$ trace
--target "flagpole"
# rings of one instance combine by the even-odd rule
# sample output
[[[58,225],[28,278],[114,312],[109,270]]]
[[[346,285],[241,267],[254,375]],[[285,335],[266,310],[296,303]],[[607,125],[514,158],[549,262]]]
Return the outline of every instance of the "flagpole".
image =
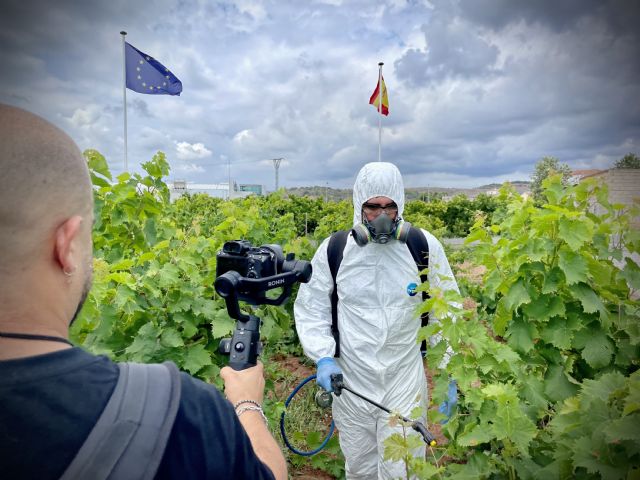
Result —
[[[127,33],[126,31],[121,31],[120,33],[122,37],[123,64],[123,93],[124,115],[124,172],[128,171],[127,144],[127,112],[126,89],[126,58],[125,37]]]
[[[382,70],[383,62],[379,62],[379,69],[378,92],[378,101],[379,135],[379,150],[378,161],[381,162],[381,119],[382,115],[381,110],[383,100],[382,81]]]

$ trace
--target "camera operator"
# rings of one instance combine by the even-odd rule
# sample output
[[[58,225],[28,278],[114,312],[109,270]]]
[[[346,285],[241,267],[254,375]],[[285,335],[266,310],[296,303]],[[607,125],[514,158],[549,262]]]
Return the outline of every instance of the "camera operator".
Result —
[[[121,374],[121,367],[104,356],[95,356],[71,345],[68,340],[68,328],[80,309],[91,286],[92,268],[91,228],[93,217],[92,187],[85,161],[73,141],[61,131],[39,117],[20,109],[0,104],[0,469],[2,478],[56,479],[65,475],[72,478],[68,468],[76,459],[112,397]],[[168,426],[166,443],[155,452],[158,462],[155,467],[146,467],[153,462],[144,456],[135,459],[136,466],[146,468],[145,474],[132,476],[124,472],[119,478],[216,478],[287,479],[287,470],[283,455],[267,428],[261,408],[264,386],[262,364],[238,372],[226,367],[221,370],[228,402],[214,387],[173,369],[180,394],[175,403],[175,421]],[[119,446],[106,442],[96,456],[100,459],[105,451]]]

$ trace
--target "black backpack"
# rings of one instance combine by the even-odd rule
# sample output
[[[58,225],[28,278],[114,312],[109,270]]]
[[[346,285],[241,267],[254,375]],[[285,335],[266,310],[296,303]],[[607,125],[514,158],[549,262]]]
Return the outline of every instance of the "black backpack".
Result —
[[[333,290],[331,295],[332,319],[331,332],[334,338],[336,345],[334,357],[338,358],[340,355],[340,338],[337,317],[337,309],[338,297],[336,279],[338,270],[343,257],[343,253],[346,243],[350,231],[342,230],[333,233],[330,238],[327,252],[329,265],[333,281]],[[406,243],[418,268],[419,272],[428,268],[429,247],[427,239],[420,229],[412,226],[409,232]],[[427,326],[429,319],[429,313],[426,312],[421,315],[421,326]],[[427,273],[420,275],[422,283],[427,282]],[[423,341],[421,347],[423,354],[426,350],[426,343],[427,342]],[[422,292],[423,301],[429,298],[427,292]]]

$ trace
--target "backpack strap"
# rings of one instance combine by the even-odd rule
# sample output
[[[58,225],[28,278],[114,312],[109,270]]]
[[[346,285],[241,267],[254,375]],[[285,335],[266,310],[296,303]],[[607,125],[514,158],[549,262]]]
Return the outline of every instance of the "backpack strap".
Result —
[[[163,364],[118,363],[120,374],[115,388],[103,412],[82,446],[62,476],[61,480],[84,478],[95,480],[104,480],[153,479],[163,457],[167,442],[173,426],[180,402],[180,378],[178,368],[170,361]]]
[[[328,261],[333,281],[333,288],[331,296],[331,309],[332,319],[331,332],[335,342],[335,350],[334,357],[338,358],[340,355],[340,341],[338,325],[338,314],[337,310],[338,297],[337,284],[336,280],[339,267],[343,257],[343,252],[345,247],[349,232],[350,231],[342,230],[333,233],[330,238],[327,251]]]
[[[412,226],[408,234],[407,241],[407,245],[418,268],[419,272],[429,267],[429,246],[426,237],[420,229]],[[423,327],[427,325],[429,320],[429,312],[424,312],[421,316],[421,326]],[[424,283],[428,281],[428,276],[426,272],[420,275],[421,282]],[[421,345],[421,351],[426,353],[426,341],[423,341]],[[423,291],[422,294],[423,301],[428,299],[429,297],[428,293]]]

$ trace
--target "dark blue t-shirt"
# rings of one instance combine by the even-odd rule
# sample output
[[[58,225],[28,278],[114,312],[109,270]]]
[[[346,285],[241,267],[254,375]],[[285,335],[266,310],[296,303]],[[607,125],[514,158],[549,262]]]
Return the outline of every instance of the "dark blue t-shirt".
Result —
[[[58,479],[73,459],[105,407],[115,387],[119,373],[118,366],[105,356],[94,356],[77,347],[43,355],[0,362],[0,477],[9,479]],[[156,479],[274,479],[271,471],[256,457],[249,440],[230,403],[212,386],[181,372],[181,398],[178,412]]]

